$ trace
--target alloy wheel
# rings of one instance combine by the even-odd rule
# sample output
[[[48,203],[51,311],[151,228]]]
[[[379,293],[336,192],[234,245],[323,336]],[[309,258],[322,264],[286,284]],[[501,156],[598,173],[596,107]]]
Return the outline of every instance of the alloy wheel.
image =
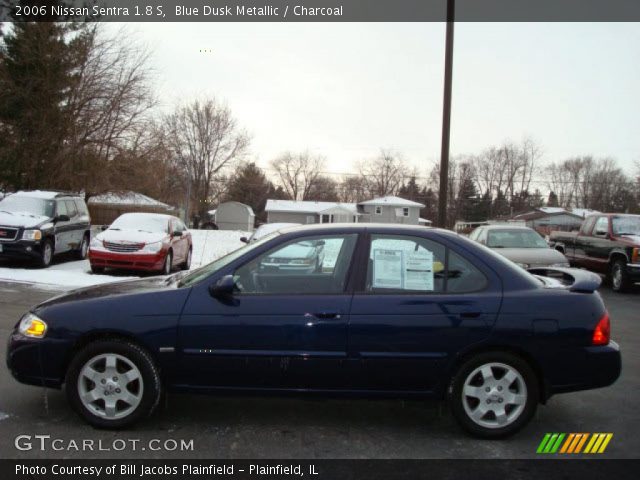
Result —
[[[622,282],[622,270],[620,266],[616,264],[613,268],[612,279],[614,289],[618,290],[621,286]]]
[[[47,266],[51,263],[52,257],[52,248],[50,243],[45,243],[43,253],[43,263],[46,267]]]
[[[83,406],[92,413],[103,418],[113,420],[125,417],[133,412],[138,406],[142,399],[144,386],[141,373],[134,363],[122,355],[108,353],[98,355],[90,359],[81,369],[77,385],[79,398]]]
[[[462,392],[462,401],[465,412],[474,423],[483,427],[493,429],[502,428],[511,424],[517,420],[524,410],[527,402],[527,388],[523,377],[516,369],[506,364],[493,362],[482,365],[471,372],[465,380]]]

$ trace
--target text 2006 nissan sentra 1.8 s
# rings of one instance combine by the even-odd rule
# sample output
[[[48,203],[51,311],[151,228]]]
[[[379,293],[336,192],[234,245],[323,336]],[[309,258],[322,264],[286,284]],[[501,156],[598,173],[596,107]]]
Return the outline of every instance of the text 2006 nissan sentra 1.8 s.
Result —
[[[123,428],[153,413],[162,391],[308,393],[401,397],[432,397],[447,399],[457,420],[469,433],[486,438],[504,437],[523,427],[533,416],[538,404],[555,394],[612,385],[621,372],[619,345],[610,340],[609,316],[597,291],[599,277],[587,271],[550,268],[558,279],[543,271],[529,273],[483,246],[448,231],[395,225],[336,224],[287,228],[271,234],[193,272],[82,289],[46,301],[25,314],[10,337],[6,362],[14,377],[24,383],[59,388],[64,385],[71,406],[91,425],[106,428]],[[268,266],[285,250],[297,244],[322,246],[322,262],[314,269],[273,269]]]

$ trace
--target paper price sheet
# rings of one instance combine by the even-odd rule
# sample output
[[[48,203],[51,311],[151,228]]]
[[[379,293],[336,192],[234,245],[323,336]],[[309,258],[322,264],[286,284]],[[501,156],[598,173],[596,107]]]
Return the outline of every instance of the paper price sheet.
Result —
[[[433,253],[423,249],[416,251],[407,251],[391,249],[374,249],[373,254],[373,288],[400,289],[422,291],[433,291]]]

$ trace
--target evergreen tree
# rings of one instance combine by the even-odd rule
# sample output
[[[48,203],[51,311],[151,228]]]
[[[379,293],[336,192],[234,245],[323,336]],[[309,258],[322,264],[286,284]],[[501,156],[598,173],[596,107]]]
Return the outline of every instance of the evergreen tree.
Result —
[[[476,221],[487,220],[483,216],[481,200],[478,197],[477,191],[474,181],[469,177],[467,177],[462,180],[458,195],[459,215],[459,219],[470,222]]]
[[[238,168],[230,181],[227,191],[224,198],[225,201],[237,201],[250,206],[256,215],[256,219],[261,222],[266,221],[266,215],[264,211],[267,199],[271,198],[274,199],[279,197],[275,187],[266,177],[261,169],[255,163],[251,162],[242,165]]]
[[[550,207],[558,207],[559,205],[558,197],[556,193],[552,191],[549,194],[547,202],[547,206]]]
[[[0,47],[0,127],[3,131],[3,140],[0,149],[3,153],[0,162],[1,180],[16,188],[47,187],[52,170],[56,169],[63,147],[65,132],[69,125],[68,112],[64,109],[68,102],[68,95],[74,83],[78,56],[74,42],[79,41],[78,36],[70,40],[70,34],[76,27],[58,23],[36,22],[13,23],[12,29],[2,37]]]

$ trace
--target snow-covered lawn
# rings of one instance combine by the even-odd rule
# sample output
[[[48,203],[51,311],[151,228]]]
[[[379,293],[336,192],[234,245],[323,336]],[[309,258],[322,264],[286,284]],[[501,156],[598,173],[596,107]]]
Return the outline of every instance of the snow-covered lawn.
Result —
[[[5,281],[37,284],[42,287],[67,290],[72,288],[88,286],[138,278],[135,272],[127,272],[107,271],[108,274],[96,275],[91,273],[88,260],[80,261],[71,261],[64,255],[54,260],[54,264],[46,269],[41,269],[16,263],[11,266],[0,266],[0,281]],[[244,245],[240,240],[241,237],[250,235],[246,232],[232,231],[191,230],[193,241],[192,269],[200,267]]]

